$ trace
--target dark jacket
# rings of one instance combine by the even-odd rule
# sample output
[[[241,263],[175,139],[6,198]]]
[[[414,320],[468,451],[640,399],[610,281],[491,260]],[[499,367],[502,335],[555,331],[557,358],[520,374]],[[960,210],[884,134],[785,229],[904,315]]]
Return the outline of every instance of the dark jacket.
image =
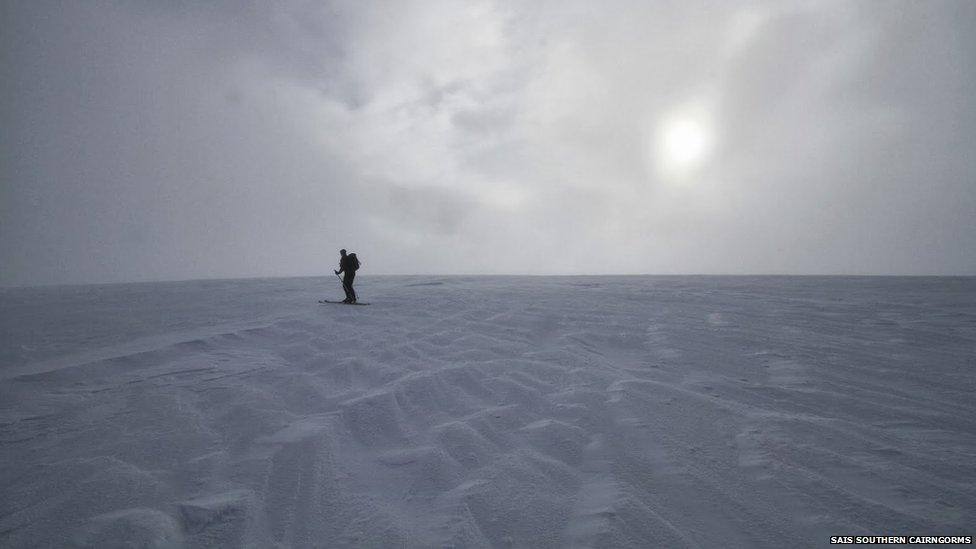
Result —
[[[354,254],[349,254],[340,258],[339,269],[338,273],[354,274],[358,267],[358,262],[355,258]]]

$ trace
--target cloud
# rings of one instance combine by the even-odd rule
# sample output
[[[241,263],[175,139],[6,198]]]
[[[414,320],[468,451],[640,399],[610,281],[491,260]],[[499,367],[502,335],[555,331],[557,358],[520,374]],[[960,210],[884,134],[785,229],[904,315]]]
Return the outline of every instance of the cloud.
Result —
[[[3,6],[2,119],[0,238],[4,284],[322,273],[340,246],[369,255],[371,272],[605,272],[974,273],[976,257],[964,252],[976,236],[976,166],[968,151],[976,135],[972,26],[976,11],[968,2],[914,3],[719,2],[694,5],[621,1],[608,4],[585,2],[283,2],[19,4]],[[709,151],[676,172],[660,149],[661,132],[674,123],[700,131]]]

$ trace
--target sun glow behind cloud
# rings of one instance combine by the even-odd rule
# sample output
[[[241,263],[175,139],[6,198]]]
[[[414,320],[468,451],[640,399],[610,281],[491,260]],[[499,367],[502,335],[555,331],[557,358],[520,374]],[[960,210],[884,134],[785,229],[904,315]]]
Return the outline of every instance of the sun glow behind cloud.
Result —
[[[655,132],[652,154],[656,174],[670,182],[685,182],[707,165],[714,147],[714,131],[710,118],[703,109],[687,109],[680,109],[665,117],[659,122]]]

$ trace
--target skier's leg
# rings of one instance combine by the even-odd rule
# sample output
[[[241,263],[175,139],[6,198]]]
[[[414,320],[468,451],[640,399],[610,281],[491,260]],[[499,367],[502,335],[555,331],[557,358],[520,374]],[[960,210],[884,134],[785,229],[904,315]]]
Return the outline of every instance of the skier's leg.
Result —
[[[347,280],[346,285],[348,288],[348,296],[352,303],[356,303],[357,297],[353,285],[354,284],[355,272],[347,273]]]

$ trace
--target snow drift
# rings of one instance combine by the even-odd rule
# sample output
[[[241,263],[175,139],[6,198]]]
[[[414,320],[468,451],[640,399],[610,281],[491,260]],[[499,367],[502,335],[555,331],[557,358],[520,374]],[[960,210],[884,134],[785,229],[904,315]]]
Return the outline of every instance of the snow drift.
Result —
[[[342,297],[335,279],[209,281],[3,290],[0,389],[0,546],[18,546],[491,547],[769,547],[824,545],[832,535],[969,535],[976,520],[976,280],[967,278],[702,277],[361,277],[357,287],[369,308],[317,303],[317,299]]]

